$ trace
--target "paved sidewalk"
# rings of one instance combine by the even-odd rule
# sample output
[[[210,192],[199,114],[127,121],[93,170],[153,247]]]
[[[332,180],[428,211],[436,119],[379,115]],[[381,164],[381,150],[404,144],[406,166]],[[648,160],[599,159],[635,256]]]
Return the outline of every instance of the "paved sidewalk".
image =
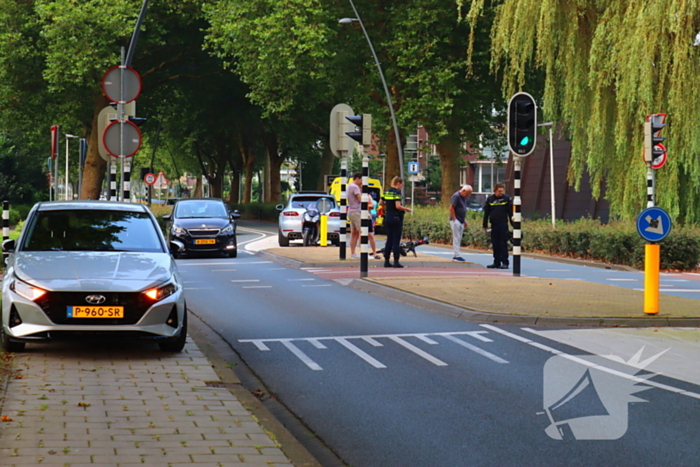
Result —
[[[150,343],[136,341],[125,343],[56,343],[27,346],[27,352],[14,354],[15,373],[10,375],[0,423],[0,465],[5,466],[138,466],[161,467],[182,465],[271,467],[293,465],[275,442],[229,390],[195,343],[189,337],[185,350],[178,354],[163,353]]]

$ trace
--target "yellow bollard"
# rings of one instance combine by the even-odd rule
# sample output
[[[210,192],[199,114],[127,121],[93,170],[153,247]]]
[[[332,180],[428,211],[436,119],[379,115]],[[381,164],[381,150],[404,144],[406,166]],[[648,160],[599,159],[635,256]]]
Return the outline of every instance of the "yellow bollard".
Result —
[[[644,312],[651,315],[659,313],[659,295],[660,275],[659,271],[660,267],[660,245],[656,244],[645,244],[645,277],[644,300]]]
[[[326,215],[321,215],[320,218],[320,246],[325,247],[327,246],[327,242],[328,220],[328,216]]]

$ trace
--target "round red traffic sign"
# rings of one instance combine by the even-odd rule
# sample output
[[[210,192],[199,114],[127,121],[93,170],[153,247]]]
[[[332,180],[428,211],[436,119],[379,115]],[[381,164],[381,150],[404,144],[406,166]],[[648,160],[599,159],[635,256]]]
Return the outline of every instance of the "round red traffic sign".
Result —
[[[103,135],[103,143],[105,148],[109,154],[115,157],[132,157],[140,148],[142,140],[141,132],[135,124],[129,121],[121,121],[117,120],[109,124],[106,128]]]
[[[156,178],[155,174],[151,173],[149,173],[144,176],[144,182],[149,185],[153,185],[155,183],[156,179]]]
[[[102,78],[102,88],[104,93],[107,98],[114,102],[121,103],[119,102],[128,103],[134,100],[139,96],[142,86],[140,75],[133,68],[124,66],[124,67],[117,65],[109,69]],[[124,85],[122,90],[122,81]]]
[[[665,165],[667,161],[667,154],[665,146],[662,144],[658,144],[654,147],[658,150],[664,151],[662,154],[657,157],[653,159],[652,166],[653,169],[659,169]]]

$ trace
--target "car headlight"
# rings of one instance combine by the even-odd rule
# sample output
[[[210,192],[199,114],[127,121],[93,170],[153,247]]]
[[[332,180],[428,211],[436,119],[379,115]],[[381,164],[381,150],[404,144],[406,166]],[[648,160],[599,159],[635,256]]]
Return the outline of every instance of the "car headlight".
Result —
[[[11,289],[19,295],[27,299],[32,301],[36,301],[48,292],[40,288],[35,287],[22,281],[15,279],[10,286]]]
[[[168,283],[168,284],[161,286],[149,289],[143,292],[148,298],[154,301],[159,301],[173,294],[177,291],[177,286],[173,283]]]
[[[230,224],[219,232],[222,234],[228,234],[233,233],[234,229],[232,224]]]
[[[173,226],[173,230],[172,228],[173,233],[178,234],[185,234],[187,233],[185,229],[179,226]]]

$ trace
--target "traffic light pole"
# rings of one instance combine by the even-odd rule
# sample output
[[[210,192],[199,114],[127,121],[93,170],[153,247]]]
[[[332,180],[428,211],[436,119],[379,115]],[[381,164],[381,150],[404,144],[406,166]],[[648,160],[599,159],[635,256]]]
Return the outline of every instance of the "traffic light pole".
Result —
[[[341,185],[340,190],[341,190],[340,203],[340,222],[339,245],[339,260],[346,260],[347,220],[347,194],[346,190],[347,180],[347,151],[341,151],[341,172],[340,181]]]
[[[654,171],[652,167],[652,163],[647,163],[647,208],[655,206],[655,175]]]
[[[369,189],[368,184],[369,180],[369,160],[366,147],[360,146],[362,149],[362,186],[361,209],[361,239],[360,262],[360,277],[364,278],[368,276],[368,243],[369,229],[371,220],[368,208],[369,194]]]
[[[521,241],[522,237],[521,228],[521,223],[522,219],[521,214],[521,158],[514,154],[514,194],[513,207],[514,207],[513,222],[513,277],[520,277],[521,267]]]

